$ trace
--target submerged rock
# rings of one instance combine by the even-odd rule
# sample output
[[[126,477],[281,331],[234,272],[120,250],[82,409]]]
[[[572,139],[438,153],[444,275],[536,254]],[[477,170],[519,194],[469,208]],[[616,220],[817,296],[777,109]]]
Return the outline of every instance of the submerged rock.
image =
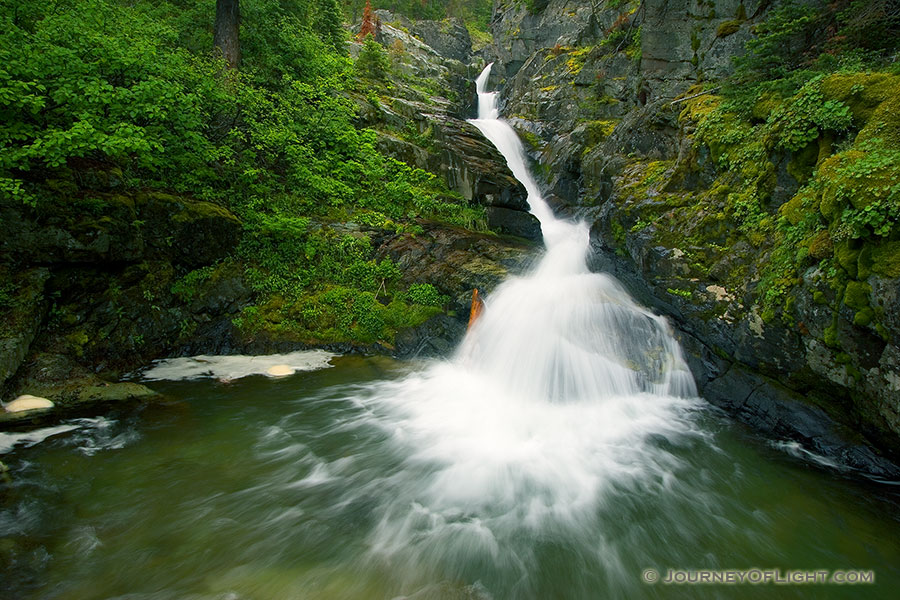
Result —
[[[92,413],[101,405],[129,402],[145,402],[159,397],[158,393],[144,385],[133,382],[109,382],[89,371],[69,357],[57,354],[40,353],[26,363],[14,381],[13,389],[21,393],[27,391],[33,394],[23,394],[6,406],[7,411],[0,413],[0,428],[7,426],[19,426],[36,422],[45,423],[67,417]],[[23,407],[11,412],[10,407]]]
[[[36,410],[44,410],[53,408],[54,403],[48,399],[28,394],[24,394],[19,396],[11,402],[4,405],[5,412],[13,413]]]
[[[294,374],[295,370],[294,368],[288,365],[281,364],[279,365],[274,365],[268,368],[266,372],[269,376],[276,377],[281,377],[288,376]]]

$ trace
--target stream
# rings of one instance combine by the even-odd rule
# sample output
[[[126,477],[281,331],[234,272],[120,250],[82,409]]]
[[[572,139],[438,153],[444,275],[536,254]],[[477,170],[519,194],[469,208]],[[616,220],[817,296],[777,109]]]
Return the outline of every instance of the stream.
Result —
[[[142,373],[169,401],[26,433],[0,433],[0,457],[11,469],[0,502],[0,593],[12,598],[100,599],[414,599],[751,598],[774,592],[786,597],[890,597],[900,586],[900,501],[893,486],[852,478],[795,446],[762,441],[701,400],[666,320],[638,306],[612,277],[587,271],[588,226],[557,219],[541,197],[514,131],[497,116],[496,95],[485,90],[491,66],[478,78],[479,118],[471,121],[498,147],[527,191],[532,213],[540,220],[547,250],[529,274],[507,280],[487,297],[485,310],[453,356],[438,360],[400,362],[382,357],[332,356],[318,350],[292,355],[293,376],[265,377],[272,360],[244,357],[168,360]],[[875,582],[778,584],[771,581],[689,586],[677,578],[695,570],[773,573],[850,571]]]

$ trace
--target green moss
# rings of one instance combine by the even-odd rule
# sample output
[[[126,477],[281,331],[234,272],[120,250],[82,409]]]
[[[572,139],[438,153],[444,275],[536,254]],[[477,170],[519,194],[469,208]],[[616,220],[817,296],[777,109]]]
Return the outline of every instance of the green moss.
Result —
[[[846,372],[852,377],[857,384],[863,380],[863,376],[862,372],[851,364],[847,364],[849,365],[845,365]]]
[[[85,347],[88,343],[90,339],[85,330],[79,329],[66,336],[66,340],[69,344],[70,350],[75,356],[80,357],[84,356]]]
[[[816,289],[813,293],[813,301],[819,305],[823,305],[827,304],[827,299],[824,293]]]
[[[626,233],[624,228],[620,222],[613,220],[610,224],[611,232],[616,243],[620,247],[624,246],[626,242]]]
[[[837,324],[838,323],[834,322],[826,328],[823,333],[823,340],[827,347],[836,348],[840,347],[838,336]]]
[[[876,139],[880,139],[894,147],[900,142],[900,95],[885,100],[877,107],[858,135],[856,140],[858,144]],[[899,85],[895,94],[900,94],[900,87]]]
[[[674,295],[684,298],[689,299],[692,297],[692,292],[689,290],[678,289],[672,288],[667,288],[667,293]]]
[[[586,132],[587,136],[586,143],[592,146],[602,141],[612,134],[619,121],[617,120],[594,120],[586,123]]]
[[[735,33],[739,30],[741,25],[741,21],[737,19],[724,22],[717,27],[716,36],[718,38],[724,38],[729,36]]]
[[[779,211],[781,216],[788,220],[791,225],[797,225],[805,220],[810,210],[811,205],[814,205],[816,198],[811,195],[798,193],[787,202],[780,207]]]
[[[880,104],[889,99],[897,97],[900,93],[900,76],[881,73],[858,72],[834,74],[823,79],[821,88],[826,98],[838,100],[848,105],[853,115],[855,122],[860,125],[869,119]]]
[[[849,242],[842,242],[834,245],[834,251],[835,257],[842,268],[853,278],[857,277],[858,271],[858,264],[859,250],[851,248]]]
[[[875,247],[871,251],[871,271],[877,274],[888,277],[900,277],[900,241],[891,241]]]
[[[849,281],[846,287],[843,299],[845,305],[858,310],[862,310],[869,307],[869,295],[871,292],[871,287],[868,283],[856,281]]]
[[[808,181],[818,160],[819,152],[818,144],[814,143],[810,143],[799,152],[793,154],[786,168],[788,172],[796,181],[802,185]]]
[[[516,132],[525,145],[532,150],[538,150],[541,148],[542,144],[540,137],[532,132],[522,129],[517,129]]]
[[[866,308],[855,313],[854,319],[853,321],[855,325],[860,326],[865,326],[869,325],[872,320],[874,316],[874,311],[870,308]]]
[[[834,245],[828,231],[821,231],[809,240],[808,249],[808,255],[817,260],[821,260],[833,256],[834,252]]]

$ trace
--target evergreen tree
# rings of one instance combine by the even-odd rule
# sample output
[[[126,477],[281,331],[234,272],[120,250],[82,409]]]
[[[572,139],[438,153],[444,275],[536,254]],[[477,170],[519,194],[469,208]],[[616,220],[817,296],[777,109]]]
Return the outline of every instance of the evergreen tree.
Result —
[[[376,27],[374,11],[371,5],[370,0],[366,0],[361,27],[356,39],[361,42],[366,39],[366,37],[370,35],[374,36],[376,32]]]
[[[315,18],[315,23],[316,29],[320,38],[329,45],[334,48],[337,53],[344,54],[346,51],[345,45],[346,37],[342,24],[342,12],[337,0],[318,0],[318,13]]]

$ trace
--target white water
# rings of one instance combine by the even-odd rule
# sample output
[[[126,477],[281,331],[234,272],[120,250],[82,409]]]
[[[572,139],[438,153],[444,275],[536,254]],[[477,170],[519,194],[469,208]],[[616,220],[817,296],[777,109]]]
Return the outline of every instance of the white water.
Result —
[[[321,350],[311,350],[288,353],[253,356],[241,355],[224,355],[220,356],[204,355],[163,359],[154,362],[153,366],[143,372],[141,376],[147,381],[170,380],[181,380],[201,378],[211,378],[223,380],[234,380],[253,375],[267,375],[270,369],[277,366],[285,366],[296,372],[311,371],[330,367],[330,360],[337,355]]]
[[[526,167],[524,150],[512,128],[497,117],[496,94],[484,91],[490,66],[478,77],[479,119],[471,121],[496,145],[527,190],[530,209],[540,220],[547,250],[530,275],[510,278],[489,295],[482,318],[472,327],[455,356],[402,379],[354,390],[350,399],[364,410],[362,416],[341,426],[349,432],[380,428],[396,455],[397,467],[390,475],[373,477],[348,463],[325,465],[339,477],[343,470],[355,491],[346,498],[347,505],[364,500],[377,504],[378,523],[369,539],[371,557],[386,561],[394,572],[411,580],[438,573],[452,577],[477,578],[479,564],[510,574],[520,592],[527,595],[531,571],[538,569],[537,548],[551,542],[574,548],[580,558],[602,566],[612,578],[633,579],[620,563],[615,542],[603,538],[605,513],[634,494],[674,493],[681,462],[659,443],[672,445],[703,436],[693,419],[699,405],[693,381],[665,320],[636,305],[613,277],[589,272],[586,263],[588,226],[555,218]]]

